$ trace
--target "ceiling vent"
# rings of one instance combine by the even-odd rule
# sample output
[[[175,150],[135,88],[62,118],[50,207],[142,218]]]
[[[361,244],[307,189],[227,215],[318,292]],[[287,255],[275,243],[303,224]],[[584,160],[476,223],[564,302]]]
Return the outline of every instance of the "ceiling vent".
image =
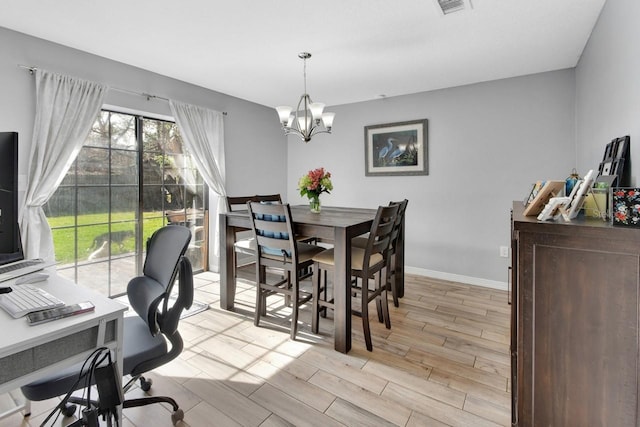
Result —
[[[445,15],[456,12],[472,8],[471,0],[436,0],[440,11]]]

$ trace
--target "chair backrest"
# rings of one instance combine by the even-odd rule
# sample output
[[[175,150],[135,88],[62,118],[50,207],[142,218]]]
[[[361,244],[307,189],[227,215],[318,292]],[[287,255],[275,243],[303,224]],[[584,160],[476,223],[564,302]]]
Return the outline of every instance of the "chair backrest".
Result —
[[[282,202],[280,194],[273,194],[271,195],[264,195],[242,196],[235,197],[231,196],[226,197],[227,208],[229,212],[236,210],[243,210],[247,209],[247,202],[275,202],[280,203]]]
[[[255,202],[249,202],[247,205],[257,247],[256,256],[257,261],[263,264],[270,265],[275,265],[280,262],[285,269],[287,264],[297,265],[298,255],[292,226],[290,204]]]
[[[179,316],[183,309],[190,307],[193,300],[193,276],[190,262],[184,255],[188,247],[191,237],[191,233],[189,229],[183,226],[175,225],[168,225],[157,230],[150,238],[147,245],[147,253],[143,270],[143,275],[133,278],[129,283],[127,289],[128,298],[132,308],[147,324],[152,335],[156,335],[159,331],[166,335],[171,335],[176,332]],[[172,306],[168,307],[168,301],[177,275],[179,275],[179,281],[178,298]]]
[[[399,208],[396,217],[391,237],[391,252],[395,253],[397,242],[400,235],[408,202],[409,200],[405,199],[399,202],[390,202],[389,205],[397,204]]]
[[[363,269],[363,276],[367,277],[368,275],[365,270],[367,270],[371,267],[370,258],[376,254],[380,254],[384,263],[388,262],[388,256],[391,243],[391,238],[393,233],[395,222],[399,208],[399,204],[391,204],[390,206],[379,206],[376,215],[371,227],[364,256]]]

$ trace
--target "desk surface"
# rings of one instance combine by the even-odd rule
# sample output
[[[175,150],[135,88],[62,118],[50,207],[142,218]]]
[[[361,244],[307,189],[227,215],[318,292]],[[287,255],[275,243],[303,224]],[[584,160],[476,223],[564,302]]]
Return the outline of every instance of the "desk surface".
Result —
[[[0,343],[0,393],[10,390],[25,384],[48,371],[82,360],[85,354],[100,345],[111,343],[111,347],[121,352],[122,317],[127,307],[94,291],[78,285],[52,272],[48,280],[34,284],[41,287],[67,304],[90,301],[95,305],[95,311],[33,326],[29,325],[26,317],[15,319],[0,308],[0,330],[2,330],[2,339]],[[6,281],[3,285],[13,286],[13,281]]]

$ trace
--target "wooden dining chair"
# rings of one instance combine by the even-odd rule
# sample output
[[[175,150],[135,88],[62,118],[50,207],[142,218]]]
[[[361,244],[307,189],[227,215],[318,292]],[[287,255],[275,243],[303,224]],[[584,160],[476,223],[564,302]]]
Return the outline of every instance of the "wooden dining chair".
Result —
[[[398,202],[390,202],[389,205],[396,204],[399,206],[391,238],[390,255],[391,264],[389,270],[390,271],[388,289],[391,289],[393,302],[395,307],[399,307],[398,287],[395,284],[395,277],[400,266],[398,267],[396,253],[400,238],[402,234],[402,228],[404,221],[408,200],[406,199]],[[368,242],[368,237],[359,236],[352,239],[352,246],[363,248],[365,248]]]
[[[256,302],[254,324],[259,326],[261,316],[266,315],[267,297],[274,294],[281,294],[285,296],[285,301],[289,299],[292,307],[291,322],[291,339],[295,339],[298,325],[298,317],[299,307],[313,298],[313,292],[305,292],[300,289],[300,281],[312,274],[306,273],[313,264],[313,256],[324,250],[322,247],[297,241],[293,229],[289,204],[269,204],[253,202],[248,202],[248,207],[256,248],[255,258],[256,264]],[[276,268],[284,271],[283,277],[267,276],[267,268]]]
[[[390,252],[390,270],[388,287],[391,289],[394,306],[399,308],[399,289],[395,282],[396,275],[400,269],[405,267],[398,265],[397,248],[400,243],[403,232],[402,227],[404,227],[405,221],[405,216],[408,203],[407,198],[399,202],[390,202],[390,204],[395,203],[399,205],[398,213],[394,225],[393,233],[391,237]]]
[[[249,256],[253,259],[256,250],[255,241],[250,232],[246,231],[236,231],[234,234],[234,245],[233,268],[232,270],[235,278],[237,276],[238,260],[238,254]],[[228,212],[243,210],[247,210],[247,202],[263,202],[280,203],[282,202],[280,194],[272,194],[268,195],[238,196],[226,196],[226,203]]]
[[[391,328],[387,298],[387,284],[389,279],[390,255],[391,240],[399,207],[398,203],[379,207],[369,233],[367,243],[364,248],[352,246],[351,251],[351,276],[355,278],[352,284],[352,290],[357,292],[360,296],[360,310],[352,309],[352,313],[358,315],[362,318],[363,329],[367,350],[372,352],[372,343],[369,320],[368,304],[375,300],[379,319],[384,322],[387,329]],[[322,310],[335,308],[333,299],[327,298],[327,275],[322,273],[328,270],[333,271],[335,266],[334,249],[328,249],[314,256],[313,281],[313,290],[312,331],[318,334],[319,324],[319,315]],[[326,296],[320,299],[321,292]]]

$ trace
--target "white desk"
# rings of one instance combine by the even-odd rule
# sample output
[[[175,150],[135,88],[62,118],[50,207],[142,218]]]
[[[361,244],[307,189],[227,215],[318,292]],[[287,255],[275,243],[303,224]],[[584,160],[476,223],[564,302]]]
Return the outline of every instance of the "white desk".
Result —
[[[47,281],[35,284],[68,304],[90,301],[95,305],[95,311],[34,326],[30,326],[25,318],[14,319],[0,308],[0,328],[2,338],[0,340],[0,394],[17,388],[45,375],[82,361],[96,348],[106,346],[114,350],[119,370],[122,366],[123,315],[126,307],[119,303],[89,289],[75,284],[71,281],[49,272],[50,276]],[[2,282],[1,286],[12,286],[12,281]]]

